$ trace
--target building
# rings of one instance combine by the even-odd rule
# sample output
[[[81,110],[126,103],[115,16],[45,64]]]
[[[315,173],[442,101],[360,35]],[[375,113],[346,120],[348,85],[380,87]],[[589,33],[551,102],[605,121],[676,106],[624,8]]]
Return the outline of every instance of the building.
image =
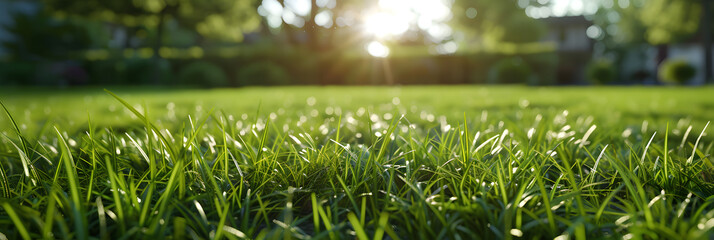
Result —
[[[553,17],[540,19],[546,24],[548,31],[542,41],[556,43],[557,48],[556,53],[558,57],[558,63],[556,73],[556,84],[583,84],[588,82],[585,78],[585,68],[592,58],[593,52],[594,41],[586,35],[587,28],[593,24],[582,16],[566,16],[564,17]]]

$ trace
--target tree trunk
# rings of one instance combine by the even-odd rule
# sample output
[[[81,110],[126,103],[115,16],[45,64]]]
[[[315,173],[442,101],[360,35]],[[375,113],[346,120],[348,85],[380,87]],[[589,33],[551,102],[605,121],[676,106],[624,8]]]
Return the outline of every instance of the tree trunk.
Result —
[[[308,36],[308,46],[313,50],[319,50],[320,46],[320,40],[318,36],[319,30],[319,26],[315,23],[315,18],[318,13],[318,7],[316,1],[318,0],[311,0],[311,9],[310,14],[305,25],[305,30]]]
[[[669,49],[669,45],[667,44],[664,44],[657,46],[656,67],[656,77],[655,81],[659,82],[661,76],[659,76],[659,69],[661,65],[668,57]]]
[[[311,0],[311,9],[308,18],[304,27],[307,35],[307,47],[313,54],[316,59],[316,65],[314,70],[313,68],[313,75],[316,82],[322,85],[327,85],[328,83],[325,78],[324,70],[326,62],[324,58],[325,56],[319,35],[320,28],[315,21],[315,18],[319,10],[316,1],[318,0]]]
[[[162,62],[163,58],[160,55],[160,50],[163,45],[164,31],[163,27],[165,18],[165,13],[167,9],[166,8],[159,13],[159,21],[157,26],[156,37],[153,49],[154,74],[153,79],[153,84],[158,85],[161,83],[161,75]]]
[[[713,69],[712,54],[712,38],[711,25],[712,19],[711,0],[702,0],[703,4],[702,5],[703,14],[702,19],[702,36],[704,51],[704,74],[705,78],[703,83],[714,83]]]

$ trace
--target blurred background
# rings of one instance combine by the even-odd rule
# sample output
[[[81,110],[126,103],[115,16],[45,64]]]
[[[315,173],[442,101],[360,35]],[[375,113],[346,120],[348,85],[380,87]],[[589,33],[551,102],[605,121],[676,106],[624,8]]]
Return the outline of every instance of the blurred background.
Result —
[[[0,0],[0,86],[48,86],[52,87],[126,85],[217,87],[292,85],[395,85],[434,84],[623,85],[653,85],[666,84],[703,85],[712,82],[712,0],[209,0]]]

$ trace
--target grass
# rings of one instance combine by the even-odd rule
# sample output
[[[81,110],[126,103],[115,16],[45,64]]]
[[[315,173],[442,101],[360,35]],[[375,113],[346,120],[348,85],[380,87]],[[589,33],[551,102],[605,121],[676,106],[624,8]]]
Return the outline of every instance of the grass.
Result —
[[[714,143],[708,121],[714,119],[713,88],[549,88],[462,87],[348,88],[318,88],[314,87],[224,90],[197,90],[119,89],[114,93],[93,89],[61,91],[42,90],[0,90],[7,116],[0,119],[0,238],[15,239],[55,238],[100,239],[171,238],[286,239],[500,239],[538,238],[559,239],[614,238],[637,239],[709,239],[714,237],[714,167],[711,156]]]

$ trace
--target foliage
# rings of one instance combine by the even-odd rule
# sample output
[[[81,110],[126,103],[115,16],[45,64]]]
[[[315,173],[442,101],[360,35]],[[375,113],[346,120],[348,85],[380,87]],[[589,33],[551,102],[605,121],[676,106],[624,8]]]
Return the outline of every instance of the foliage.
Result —
[[[164,82],[171,78],[171,68],[168,60],[152,61],[151,59],[133,58],[127,58],[115,62],[114,68],[121,77],[119,79],[119,83],[134,85],[156,83],[155,78],[156,74],[158,74],[159,82]]]
[[[266,86],[285,85],[289,83],[290,76],[281,66],[269,61],[258,61],[260,62],[248,63],[245,65],[238,67],[236,71],[236,77],[239,84],[241,86],[253,85]]]
[[[663,44],[680,41],[684,38],[692,35],[698,31],[701,20],[702,7],[699,0],[649,0],[643,7],[641,18],[643,24],[647,27],[646,38],[649,43],[654,44]]]
[[[664,81],[669,83],[684,84],[688,81],[692,79],[696,74],[696,68],[689,63],[685,60],[667,60],[659,65],[659,73],[660,79]]]
[[[50,86],[55,87],[60,86],[88,84],[89,76],[79,62],[70,61],[54,62],[49,63],[45,62],[27,61],[12,61],[0,63],[0,85],[7,86],[15,85],[22,86]]]
[[[133,91],[124,93],[135,97],[111,100],[92,91],[77,92],[105,111],[109,106],[120,107],[112,114],[90,114],[91,120],[82,122],[79,132],[60,122],[56,127],[33,126],[36,121],[19,109],[49,99],[68,99],[55,114],[77,120],[86,115],[62,114],[76,109],[66,105],[78,96],[63,92],[10,95],[9,113],[0,124],[8,132],[0,141],[0,228],[7,239],[54,238],[238,238],[422,239],[603,238],[639,238],[704,239],[712,237],[714,210],[712,202],[714,170],[709,161],[713,148],[711,133],[695,110],[677,118],[669,112],[689,107],[696,109],[707,104],[712,89],[683,89],[601,88],[585,89],[475,88],[407,89],[345,88],[327,92],[316,88],[248,89],[232,91]],[[627,107],[634,103],[647,103],[626,113],[648,112],[633,118],[621,118],[610,107]],[[234,109],[226,112],[205,108],[190,116],[179,112],[222,103]],[[126,125],[121,128],[100,127],[115,116]],[[478,112],[454,113],[447,101]],[[603,99],[616,100],[628,99],[624,104],[599,104]],[[485,101],[472,101],[482,97],[497,102],[489,109]],[[642,124],[642,120],[659,116],[658,121]],[[654,104],[675,100],[678,104]],[[665,126],[664,121],[683,123]],[[513,99],[531,99],[530,104]],[[585,103],[585,109],[572,108]],[[33,101],[18,101],[30,97]],[[662,107],[644,110],[654,105]]]
[[[529,83],[532,73],[531,69],[526,62],[525,62],[519,57],[510,57],[501,60],[496,63],[492,68],[490,74],[490,83]]]
[[[88,18],[94,20],[110,22],[130,27],[141,26],[155,28],[168,18],[178,21],[180,25],[196,31],[205,37],[223,40],[239,41],[243,40],[243,33],[251,31],[257,28],[259,24],[259,18],[255,10],[257,6],[254,0],[233,1],[229,0],[204,1],[198,0],[178,0],[166,1],[162,0],[130,1],[112,0],[108,1],[102,0],[75,1],[70,0],[43,0],[50,12],[57,16],[63,17]]]
[[[68,55],[74,51],[83,50],[90,46],[90,37],[85,27],[72,21],[65,21],[53,19],[44,14],[39,13],[37,14],[12,14],[13,24],[2,26],[14,38],[6,38],[2,45],[9,53],[13,60],[36,61],[47,60],[66,59]]]
[[[556,84],[556,77],[558,66],[558,62],[562,61],[556,52],[547,52],[545,53],[541,53],[525,55],[522,56],[524,61],[529,67],[532,71],[531,78],[533,79],[527,83],[534,85],[552,85]]]
[[[471,36],[482,39],[486,46],[492,46],[502,42],[523,43],[539,41],[546,32],[545,25],[541,22],[531,18],[526,15],[524,10],[517,5],[516,1],[506,0],[484,0],[480,1],[462,0],[458,0],[454,2],[452,10],[454,14],[454,24]],[[467,14],[470,11],[476,11],[475,16]]]
[[[218,87],[227,86],[229,83],[228,79],[226,75],[222,69],[216,65],[212,63],[204,61],[196,61],[189,64],[181,69],[178,74],[178,80],[180,84],[197,85],[207,87]]]
[[[698,0],[621,0],[613,2],[612,8],[600,8],[593,18],[594,23],[600,28],[602,35],[598,39],[611,46],[626,44],[648,43],[656,45],[680,42],[689,38],[698,31],[701,20],[701,5]]]
[[[598,84],[606,84],[611,83],[615,80],[616,76],[616,71],[614,66],[611,61],[603,59],[598,59],[600,60],[595,60],[588,64],[586,71],[586,75],[587,79],[593,83]]]
[[[35,80],[36,74],[37,64],[32,62],[26,61],[13,61],[11,62],[4,62],[0,63],[0,84],[5,86],[12,85],[27,85],[31,84]]]

